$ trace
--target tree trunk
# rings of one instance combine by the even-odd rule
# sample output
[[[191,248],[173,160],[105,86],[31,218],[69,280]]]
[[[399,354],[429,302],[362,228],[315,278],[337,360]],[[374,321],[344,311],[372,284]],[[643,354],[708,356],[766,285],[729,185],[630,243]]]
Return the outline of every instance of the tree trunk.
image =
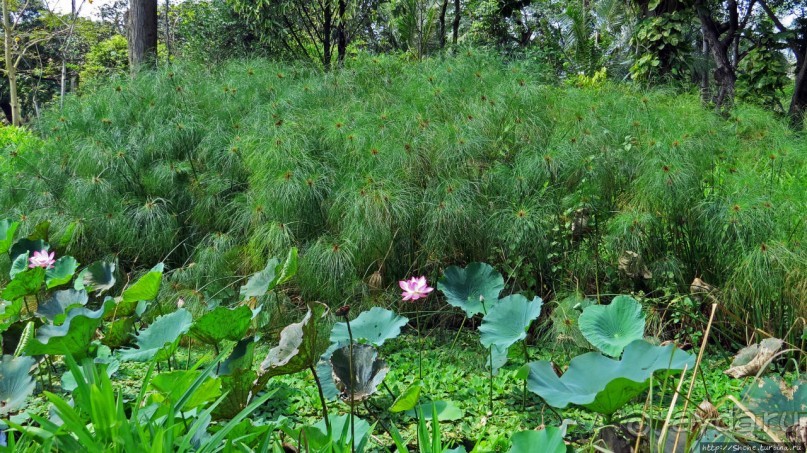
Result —
[[[736,73],[729,56],[729,46],[732,40],[727,43],[721,41],[718,26],[712,18],[709,10],[701,0],[696,3],[697,13],[701,23],[703,35],[707,42],[715,63],[714,79],[718,88],[717,93],[714,99],[716,112],[720,112],[727,108],[730,108],[733,104],[736,81]]]
[[[345,21],[346,9],[346,0],[338,0],[338,13],[337,36],[338,63],[340,67],[343,65],[346,54],[346,49],[347,41]]]
[[[13,29],[10,21],[9,0],[3,0],[2,4],[4,39],[4,53],[6,69],[9,85],[9,90],[12,124],[16,126],[21,125],[21,111],[20,102],[17,90],[17,80],[16,67],[14,63],[14,57],[12,53],[12,39]]]
[[[708,66],[704,67],[700,78],[701,98],[704,103],[708,103],[710,99],[710,89],[709,72],[708,63],[706,63]],[[702,39],[702,50],[704,61],[708,60],[709,52],[709,47],[708,42],[704,36]]]
[[[461,5],[460,0],[454,0],[454,15],[452,27],[452,41],[455,46],[458,41],[458,37],[460,21],[461,15],[460,16],[461,10]]]
[[[448,4],[448,0],[443,0],[441,6],[440,12],[438,20],[439,26],[439,46],[442,50],[445,46],[446,42],[446,16]]]
[[[130,67],[134,73],[143,65],[152,66],[156,63],[157,55],[157,43],[158,9],[157,0],[129,0],[129,39],[128,43]]]
[[[795,86],[788,113],[791,127],[796,130],[802,130],[804,127],[805,116],[807,115],[807,43],[805,43],[805,53],[803,57],[799,59],[801,64],[797,66],[798,71],[795,82]]]
[[[331,0],[326,0],[324,10],[323,37],[323,66],[325,71],[329,71],[331,67],[332,51],[331,39],[333,23],[333,13]]]

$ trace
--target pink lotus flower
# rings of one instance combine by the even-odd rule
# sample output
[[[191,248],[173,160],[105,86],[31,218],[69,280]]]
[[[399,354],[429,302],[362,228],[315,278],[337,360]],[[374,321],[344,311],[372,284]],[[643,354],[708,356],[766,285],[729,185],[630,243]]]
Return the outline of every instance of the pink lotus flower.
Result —
[[[422,298],[426,298],[430,292],[432,292],[434,288],[428,286],[425,276],[413,277],[411,279],[399,281],[399,285],[403,292],[402,296],[403,296],[402,300],[406,301],[410,300],[413,301]]]
[[[51,252],[48,254],[47,250],[42,250],[40,251],[35,251],[29,259],[29,268],[33,268],[40,267],[47,269],[52,269],[55,262],[55,252]]]

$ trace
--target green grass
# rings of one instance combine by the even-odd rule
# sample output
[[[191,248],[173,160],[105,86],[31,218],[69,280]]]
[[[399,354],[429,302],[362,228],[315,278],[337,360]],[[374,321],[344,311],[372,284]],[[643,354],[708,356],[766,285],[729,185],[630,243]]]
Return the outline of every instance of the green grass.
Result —
[[[710,114],[694,95],[608,84],[599,88],[558,87],[534,63],[506,62],[479,50],[413,64],[393,56],[360,55],[348,61],[344,70],[322,74],[310,68],[256,60],[231,61],[211,69],[189,64],[111,81],[96,91],[68,100],[61,111],[50,109],[35,126],[43,145],[9,161],[0,190],[0,209],[30,230],[41,220],[51,220],[57,232],[77,226],[66,251],[85,263],[115,255],[125,271],[140,270],[165,259],[172,270],[168,293],[190,292],[207,301],[239,284],[236,277],[262,268],[268,256],[283,256],[291,245],[301,248],[301,265],[296,291],[303,299],[339,303],[359,300],[372,293],[366,279],[378,270],[385,288],[414,273],[436,278],[444,266],[477,260],[490,262],[507,273],[513,285],[549,298],[577,290],[590,295],[638,289],[655,293],[684,292],[695,275],[722,289],[721,299],[751,323],[780,335],[807,309],[805,223],[807,180],[807,144],[767,113],[742,105],[728,121]],[[647,282],[620,278],[617,261],[628,250],[639,254],[654,277]],[[588,211],[588,227],[580,238],[571,235],[571,225],[580,209]]]

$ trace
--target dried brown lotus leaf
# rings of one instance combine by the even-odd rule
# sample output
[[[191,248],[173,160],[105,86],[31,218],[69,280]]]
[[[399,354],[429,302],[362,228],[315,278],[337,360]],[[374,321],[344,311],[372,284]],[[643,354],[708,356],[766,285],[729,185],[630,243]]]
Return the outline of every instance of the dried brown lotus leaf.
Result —
[[[762,370],[769,365],[771,360],[783,345],[783,341],[776,338],[768,338],[757,344],[752,345],[742,349],[738,352],[733,361],[730,368],[723,373],[735,378],[741,378],[751,376],[755,376]]]

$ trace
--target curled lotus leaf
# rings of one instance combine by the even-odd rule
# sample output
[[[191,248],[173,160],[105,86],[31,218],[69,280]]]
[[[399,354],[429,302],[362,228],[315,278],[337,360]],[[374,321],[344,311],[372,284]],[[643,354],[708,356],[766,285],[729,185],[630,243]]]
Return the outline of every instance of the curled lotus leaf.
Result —
[[[755,376],[766,368],[784,344],[782,340],[775,338],[768,338],[763,340],[758,344],[754,344],[741,349],[735,356],[730,368],[723,373],[737,379],[750,376]]]
[[[89,298],[85,290],[79,290],[70,289],[53,292],[44,303],[38,305],[36,312],[37,315],[45,318],[53,324],[62,324],[67,312],[71,307],[78,306],[83,306],[87,304]]]
[[[511,438],[511,448],[508,453],[529,453],[538,451],[546,453],[566,453],[567,447],[563,439],[563,434],[560,428],[549,426],[540,430],[523,431],[513,434]]]
[[[115,276],[116,262],[97,261],[88,266],[79,273],[74,282],[74,289],[78,290],[85,289],[89,292],[97,292],[102,293],[110,289],[114,286],[116,281]]]
[[[327,315],[328,307],[320,303],[310,303],[307,312],[302,321],[288,325],[281,331],[279,344],[270,350],[267,356],[260,366],[259,373],[263,381],[273,376],[296,373],[316,366],[320,356],[327,346],[327,339],[320,330],[319,322]]]
[[[331,356],[330,361],[333,368],[333,375],[336,385],[340,392],[340,398],[345,401],[359,402],[365,400],[375,393],[389,370],[388,366],[384,360],[378,358],[378,352],[375,347],[365,344],[355,344],[352,349],[352,365],[350,346],[344,346],[335,350]]]
[[[26,353],[32,355],[60,355],[69,354],[78,359],[86,357],[91,343],[98,328],[102,323],[104,314],[110,310],[114,304],[108,300],[102,307],[94,311],[84,307],[77,307],[70,310],[65,318],[64,323],[60,325],[46,324],[38,329],[37,336],[30,341],[26,348]]]
[[[526,332],[533,320],[537,319],[541,313],[542,301],[538,296],[531,301],[518,293],[501,299],[497,304],[490,308],[485,316],[479,329],[481,334],[480,341],[486,348],[494,345],[507,348],[517,342],[526,338]]]
[[[566,372],[560,377],[556,374],[551,363],[546,361],[531,362],[527,385],[528,389],[537,394],[553,407],[565,408],[571,404],[575,404],[605,415],[611,415],[648,388],[652,377],[657,373],[676,372],[694,367],[694,357],[672,345],[656,346],[641,340],[636,340],[625,348],[621,360],[616,360],[595,352],[583,354],[572,359]]]
[[[182,308],[172,313],[160,316],[148,327],[139,331],[135,340],[136,348],[129,348],[120,350],[120,359],[126,361],[132,361],[145,362],[153,359],[157,361],[166,360],[177,348],[180,336],[188,332],[192,324],[192,315],[186,309]]]
[[[500,293],[504,287],[504,280],[501,274],[488,264],[475,262],[469,264],[465,269],[454,266],[448,267],[436,286],[446,297],[447,302],[451,305],[462,309],[466,312],[467,318],[485,312],[486,307],[488,308],[497,301]]]

